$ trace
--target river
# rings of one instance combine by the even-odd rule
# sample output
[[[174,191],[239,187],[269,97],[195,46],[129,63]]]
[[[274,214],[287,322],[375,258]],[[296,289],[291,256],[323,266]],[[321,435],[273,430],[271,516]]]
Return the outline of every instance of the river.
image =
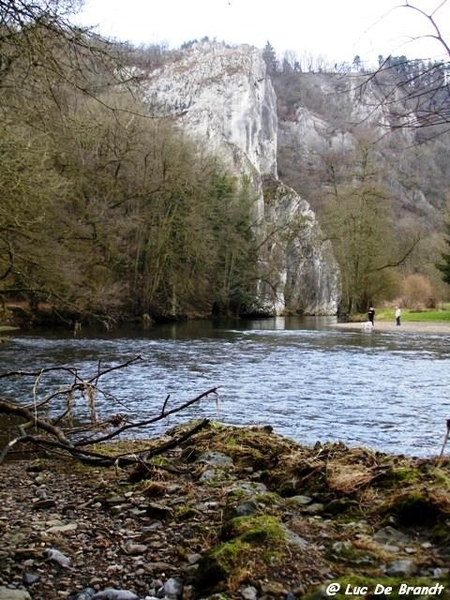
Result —
[[[333,318],[315,318],[303,319],[292,317],[228,323],[193,322],[153,327],[147,331],[104,334],[84,331],[77,339],[57,332],[12,335],[10,343],[0,344],[1,373],[60,365],[75,365],[83,377],[91,377],[100,369],[118,365],[138,355],[143,359],[125,369],[114,370],[99,381],[103,393],[97,395],[97,408],[102,417],[120,414],[132,419],[144,420],[160,412],[166,396],[171,394],[167,408],[173,408],[215,386],[220,386],[218,403],[213,396],[139,434],[151,437],[184,420],[205,417],[236,425],[273,425],[275,432],[311,446],[318,441],[342,441],[351,446],[365,445],[379,451],[419,456],[432,456],[439,453],[450,416],[450,335],[394,331],[385,332],[338,329]],[[34,378],[9,378],[0,378],[0,396],[32,402]],[[37,389],[37,399],[61,384],[59,372],[52,372],[42,378]],[[81,417],[89,415],[88,406],[79,398],[77,404]],[[57,411],[62,409],[62,397],[51,402]]]

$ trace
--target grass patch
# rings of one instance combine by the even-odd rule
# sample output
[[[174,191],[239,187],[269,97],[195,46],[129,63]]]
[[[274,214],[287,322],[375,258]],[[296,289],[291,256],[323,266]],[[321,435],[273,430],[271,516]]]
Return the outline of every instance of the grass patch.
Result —
[[[450,323],[450,311],[446,305],[445,309],[439,310],[430,310],[426,309],[420,310],[414,310],[402,308],[402,322],[437,322]],[[390,321],[395,322],[395,309],[377,309],[376,312],[375,321]],[[364,314],[355,316],[355,320],[359,321],[363,321],[367,320],[367,316]]]
[[[450,311],[444,310],[431,310],[427,311],[403,311],[402,318],[404,321],[427,322],[450,322]]]

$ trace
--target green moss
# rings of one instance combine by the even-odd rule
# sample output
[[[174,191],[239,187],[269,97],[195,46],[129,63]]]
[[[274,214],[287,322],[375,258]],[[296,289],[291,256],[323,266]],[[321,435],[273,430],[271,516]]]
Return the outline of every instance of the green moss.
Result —
[[[252,553],[252,545],[239,539],[235,539],[220,544],[214,547],[205,554],[200,561],[196,579],[196,586],[198,590],[207,591],[224,591],[233,581],[238,582],[241,576],[242,571]]]
[[[264,493],[260,493],[255,495],[255,501],[266,506],[272,506],[276,505],[280,503],[282,499],[277,493],[273,492],[266,492]]]
[[[415,483],[421,480],[420,474],[418,470],[414,468],[404,467],[397,467],[392,470],[392,479],[394,483]]]
[[[198,518],[200,515],[199,511],[193,507],[188,505],[183,505],[178,508],[175,512],[175,519],[181,521],[186,521],[194,518]]]
[[[432,466],[427,471],[427,476],[431,478],[436,484],[441,486],[450,491],[450,477],[448,473],[441,468]]]
[[[249,516],[237,517],[231,520],[229,524],[229,534],[233,537],[239,537],[242,541],[260,544],[265,544],[278,545],[285,542],[286,538],[284,529],[278,519],[273,516],[261,515],[263,516]]]
[[[282,554],[281,550],[284,546],[286,541],[285,531],[281,523],[275,516],[250,516],[248,517],[237,517],[229,521],[226,526],[228,540],[221,543],[214,547],[205,554],[200,562],[196,582],[197,587],[203,591],[211,590],[222,591],[225,587],[235,589],[248,575],[248,565],[257,561],[272,565],[280,560]]]
[[[227,441],[227,446],[230,448],[234,448],[238,445],[238,441],[236,437],[234,436],[230,436]]]

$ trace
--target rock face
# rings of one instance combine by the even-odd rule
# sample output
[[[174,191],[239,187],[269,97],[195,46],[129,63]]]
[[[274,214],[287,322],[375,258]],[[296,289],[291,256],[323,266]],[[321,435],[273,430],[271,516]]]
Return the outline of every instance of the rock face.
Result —
[[[279,314],[289,312],[319,315],[336,314],[339,301],[339,272],[329,242],[324,242],[314,214],[307,203],[278,179],[277,164],[277,140],[278,126],[275,93],[259,49],[248,46],[230,47],[223,44],[206,42],[194,45],[184,52],[178,60],[152,72],[144,84],[146,99],[152,110],[177,117],[181,129],[201,142],[205,149],[219,156],[240,180],[249,182],[255,199],[253,213],[260,252],[261,278],[257,291],[259,303],[265,312]]]

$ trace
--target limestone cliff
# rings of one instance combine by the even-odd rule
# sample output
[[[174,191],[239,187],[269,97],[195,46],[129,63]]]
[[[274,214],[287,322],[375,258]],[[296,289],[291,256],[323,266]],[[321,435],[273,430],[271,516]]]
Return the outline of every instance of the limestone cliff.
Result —
[[[146,100],[153,110],[176,117],[180,127],[190,135],[199,140],[206,149],[219,156],[239,177],[246,176],[251,183],[255,200],[254,213],[260,250],[261,279],[257,289],[259,304],[266,312],[279,314],[286,311],[318,315],[328,315],[337,313],[339,298],[339,272],[330,244],[324,240],[314,214],[307,203],[278,179],[277,158],[277,141],[278,125],[275,93],[260,51],[250,46],[229,47],[223,44],[205,42],[193,45],[182,53],[179,59],[150,74],[144,85]]]

